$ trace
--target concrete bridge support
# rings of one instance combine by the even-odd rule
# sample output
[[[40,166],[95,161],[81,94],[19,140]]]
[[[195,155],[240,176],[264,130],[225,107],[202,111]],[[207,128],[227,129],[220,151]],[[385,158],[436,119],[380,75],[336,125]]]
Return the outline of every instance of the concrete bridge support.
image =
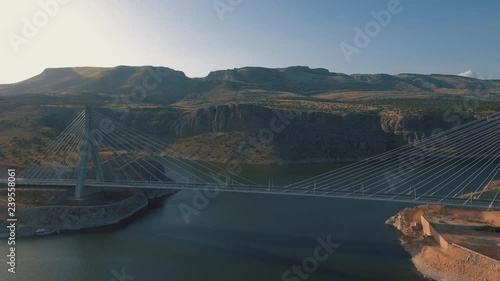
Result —
[[[94,135],[94,130],[95,130],[92,126],[92,110],[89,106],[85,106],[85,133],[82,144],[80,150],[80,163],[78,169],[77,179],[75,191],[75,198],[81,198],[84,194],[85,183],[86,177],[87,167],[90,154],[91,154],[92,159],[95,171],[96,179],[102,182],[104,181],[99,155],[99,151]]]

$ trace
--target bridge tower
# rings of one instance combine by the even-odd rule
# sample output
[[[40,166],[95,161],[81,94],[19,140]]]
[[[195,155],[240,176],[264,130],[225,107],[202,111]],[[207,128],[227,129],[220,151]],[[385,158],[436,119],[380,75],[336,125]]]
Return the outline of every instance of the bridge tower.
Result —
[[[92,108],[88,104],[85,108],[85,132],[82,144],[80,148],[80,163],[78,169],[76,185],[75,192],[75,197],[79,198],[83,197],[85,184],[87,168],[89,157],[91,155],[95,173],[97,180],[103,182],[103,174],[102,172],[98,146],[95,137],[95,133],[98,128],[94,128],[92,120]]]

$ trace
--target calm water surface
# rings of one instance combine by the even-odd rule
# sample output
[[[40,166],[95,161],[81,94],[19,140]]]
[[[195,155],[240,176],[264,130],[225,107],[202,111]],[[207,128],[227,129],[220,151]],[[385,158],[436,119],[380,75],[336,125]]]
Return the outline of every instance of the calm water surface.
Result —
[[[385,220],[403,208],[412,205],[358,200],[288,196],[221,193],[218,197],[211,199],[207,207],[191,217],[187,225],[179,210],[179,205],[183,203],[192,206],[193,192],[182,191],[169,198],[163,205],[125,227],[112,232],[64,235],[22,239],[18,240],[18,262],[16,275],[8,274],[5,260],[7,245],[3,240],[0,247],[3,271],[0,275],[0,280],[47,281],[123,281],[112,274],[124,270],[130,278],[125,281],[196,281],[200,280],[217,281],[261,281],[282,280],[282,274],[294,265],[301,265],[304,258],[310,257],[318,245],[317,238],[331,236],[331,240],[341,245],[326,261],[320,262],[317,270],[308,276],[307,280],[361,281],[394,280],[420,281],[425,280],[413,267],[409,256],[399,244],[396,231],[384,224]],[[270,166],[248,166],[243,169],[243,176],[265,182],[271,177],[276,184],[291,182],[335,168],[339,164],[308,164],[304,165]]]

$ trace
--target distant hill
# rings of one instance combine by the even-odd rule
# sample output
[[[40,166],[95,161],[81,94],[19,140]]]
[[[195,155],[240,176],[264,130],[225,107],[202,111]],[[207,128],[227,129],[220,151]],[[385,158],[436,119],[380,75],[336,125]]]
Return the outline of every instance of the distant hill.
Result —
[[[350,75],[330,72],[325,69],[313,69],[303,66],[298,66],[274,69],[258,67],[247,67],[236,69],[214,71],[204,78],[189,78],[183,72],[164,67],[141,66],[143,67],[119,66],[111,68],[84,67],[47,69],[39,75],[18,83],[6,85],[0,85],[0,96],[13,95],[29,93],[54,94],[87,93],[121,94],[126,93],[132,93],[135,87],[143,85],[145,77],[156,71],[161,75],[162,83],[148,89],[148,102],[171,103],[176,102],[185,98],[196,98],[202,95],[231,95],[235,93],[257,92],[261,95],[271,95],[277,92],[308,97],[330,93],[349,92],[373,92],[432,93],[450,95],[471,95],[478,89],[488,88],[498,92],[500,88],[500,80],[481,80],[462,76],[433,74],[432,75],[408,74],[389,75],[385,74],[354,74]]]
[[[162,83],[148,89],[148,96],[162,96],[162,93],[168,92],[169,96],[163,96],[163,101],[176,101],[187,96],[189,88],[192,82],[183,72],[173,70],[169,68],[147,66],[141,67],[119,66],[112,68],[82,67],[68,68],[53,68],[47,69],[39,75],[18,83],[6,85],[0,85],[0,95],[29,94],[37,93],[46,94],[55,93],[59,94],[78,93],[102,93],[115,94],[132,93],[134,87],[144,85],[144,78],[148,76],[154,76],[149,73],[158,73]],[[153,77],[146,82],[153,85],[156,81]]]
[[[474,91],[479,87],[485,87],[500,88],[500,80],[481,80],[462,76],[433,74],[432,75],[408,74],[389,75],[385,74],[355,74],[349,75],[341,73],[332,73],[325,69],[313,69],[302,66],[296,66],[287,68],[273,69],[254,67],[248,67],[237,69],[211,72],[204,80],[217,80],[231,82],[234,88],[256,88],[268,90],[285,91],[309,95],[321,92],[342,91],[412,91],[417,92],[456,93],[456,91],[466,93]]]

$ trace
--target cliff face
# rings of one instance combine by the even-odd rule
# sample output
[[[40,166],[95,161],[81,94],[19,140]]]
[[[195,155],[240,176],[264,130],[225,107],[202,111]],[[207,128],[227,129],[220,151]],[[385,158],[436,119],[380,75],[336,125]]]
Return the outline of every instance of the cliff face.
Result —
[[[439,113],[407,114],[396,111],[345,113],[307,112],[277,110],[267,106],[251,104],[228,104],[201,107],[188,111],[173,108],[149,109],[133,109],[128,113],[106,109],[97,109],[106,115],[118,120],[125,116],[122,122],[140,131],[165,141],[174,146],[179,155],[193,159],[207,157],[213,160],[222,162],[236,153],[239,145],[244,141],[254,148],[261,162],[353,161],[376,155],[431,135],[435,132],[449,129],[455,125],[450,117]],[[56,113],[47,111],[42,112],[38,125],[62,130],[66,126],[65,122],[72,121],[77,111],[65,109]],[[460,117],[463,123],[471,121],[474,117]],[[241,160],[247,162],[253,161],[242,156]]]
[[[321,113],[299,113],[290,125],[288,130],[277,138],[276,144],[280,152],[291,157],[287,160],[298,161],[312,159],[332,161],[348,161],[378,154],[384,152],[386,148],[385,132],[381,129],[380,118],[377,114],[356,114],[340,115]]]
[[[313,161],[345,161],[356,160],[376,155],[430,135],[437,130],[446,130],[452,127],[452,123],[446,121],[442,114],[405,115],[397,112],[337,114],[333,113],[311,112],[292,112],[278,111],[268,107],[249,104],[219,105],[206,107],[187,113],[171,111],[141,111],[131,112],[125,122],[129,125],[147,133],[174,142],[199,136],[203,137],[219,133],[246,135],[247,139],[254,137],[260,142],[272,147],[273,159],[280,159],[286,162]],[[211,145],[232,146],[235,142],[219,139],[220,144],[216,138]],[[203,150],[203,144],[198,144],[199,150]]]
[[[414,114],[407,115],[397,112],[386,111],[380,114],[381,129],[387,133],[386,137],[388,150],[399,147],[415,140],[420,140],[431,135],[474,120],[474,116],[463,116],[440,113]]]

